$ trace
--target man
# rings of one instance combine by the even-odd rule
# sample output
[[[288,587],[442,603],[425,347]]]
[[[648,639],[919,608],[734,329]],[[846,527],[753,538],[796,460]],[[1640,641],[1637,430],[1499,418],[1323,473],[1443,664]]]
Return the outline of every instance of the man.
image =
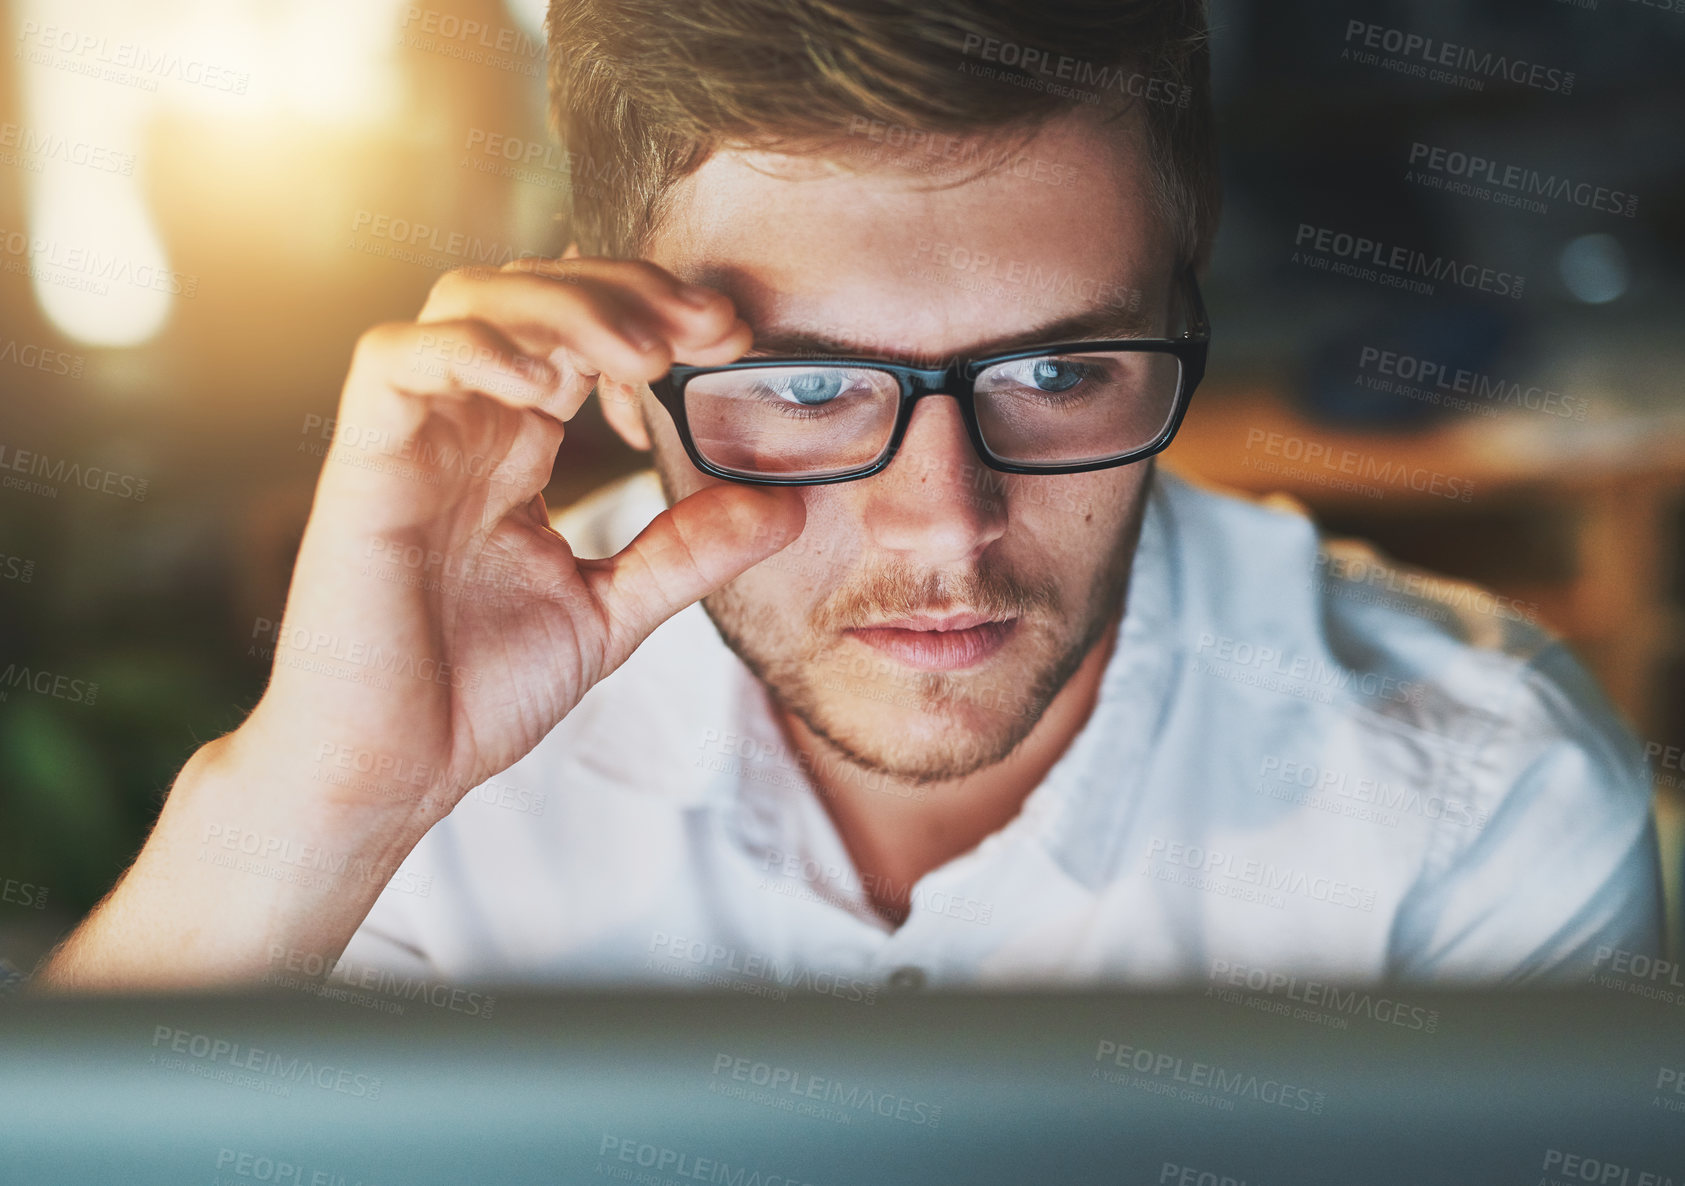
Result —
[[[883,986],[1204,982],[1213,975],[1525,979],[1584,974],[1598,947],[1650,951],[1658,944],[1658,882],[1643,758],[1571,657],[1529,623],[1423,592],[1377,604],[1356,572],[1373,560],[1320,542],[1303,516],[1200,491],[1153,469],[1198,380],[1206,331],[1194,274],[1209,255],[1217,205],[1202,7],[1172,0],[1088,6],[756,0],[697,9],[609,0],[559,0],[550,16],[555,114],[575,161],[574,245],[562,260],[445,275],[414,324],[376,327],[359,342],[281,625],[271,686],[245,724],[190,759],[135,866],[37,977],[62,986],[187,984],[382,969],[447,980],[652,981],[872,996]],[[599,492],[551,523],[541,495],[568,420],[594,389],[619,435],[653,455],[654,469]]]

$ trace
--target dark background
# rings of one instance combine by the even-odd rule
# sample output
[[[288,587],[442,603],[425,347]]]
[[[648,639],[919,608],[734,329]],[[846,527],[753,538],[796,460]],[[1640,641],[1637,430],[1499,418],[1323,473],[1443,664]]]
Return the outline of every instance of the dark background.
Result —
[[[251,651],[256,619],[277,618],[319,465],[314,417],[331,417],[353,339],[371,323],[412,317],[448,259],[397,260],[358,249],[358,212],[417,221],[511,253],[560,253],[554,170],[511,178],[473,169],[475,132],[545,143],[543,73],[534,5],[438,0],[423,11],[481,22],[477,38],[429,33],[398,4],[226,3],[190,22],[184,5],[0,1],[0,146],[23,129],[134,156],[133,175],[14,145],[0,162],[0,445],[147,480],[144,500],[61,483],[57,496],[0,488],[0,663],[99,685],[95,700],[0,687],[0,881],[47,889],[45,908],[0,900],[0,957],[26,969],[105,892],[137,849],[175,773],[197,745],[238,725],[263,688],[268,665]],[[1168,462],[1213,482],[1267,489],[1235,447],[1248,425],[1267,422],[1386,455],[1436,458],[1479,491],[1467,504],[1394,492],[1379,500],[1294,489],[1333,530],[1368,537],[1400,557],[1537,604],[1601,678],[1639,735],[1659,748],[1685,744],[1680,682],[1679,488],[1685,485],[1681,321],[1685,308],[1685,13],[1628,0],[1400,1],[1221,0],[1212,10],[1226,210],[1206,295],[1215,328],[1211,371]],[[1426,298],[1293,263],[1299,225],[1329,226],[1526,275],[1523,300],[1446,288]],[[1545,386],[1585,402],[1583,422],[1522,410],[1491,417],[1362,390],[1353,380],[1358,349],[1370,344]],[[1477,92],[1343,59],[1351,20],[1368,21],[1575,72],[1571,95],[1490,80]],[[1637,196],[1634,218],[1552,200],[1544,214],[1435,190],[1405,179],[1414,142],[1457,149]],[[168,76],[150,89],[69,69],[92,55],[31,56],[26,21],[201,57],[249,80],[241,94]],[[74,293],[75,264],[28,273],[18,234],[169,267],[194,293],[169,297],[118,280],[103,295]],[[590,406],[569,431],[548,496],[554,508],[638,463]],[[1656,766],[1671,892],[1680,863],[1674,774]]]

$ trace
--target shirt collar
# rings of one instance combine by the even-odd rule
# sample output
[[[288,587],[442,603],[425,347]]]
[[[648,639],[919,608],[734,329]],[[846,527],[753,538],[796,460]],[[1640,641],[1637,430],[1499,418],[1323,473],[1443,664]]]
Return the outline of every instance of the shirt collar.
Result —
[[[1091,715],[1041,783],[1029,795],[1020,814],[982,844],[992,848],[1021,833],[1035,839],[1073,881],[1093,891],[1114,875],[1171,691],[1176,621],[1171,509],[1162,484],[1173,479],[1155,470],[1147,485],[1147,500],[1126,596],[1126,607]],[[714,782],[717,806],[725,807],[738,840],[757,853],[839,851],[840,842],[801,760],[784,739],[766,689],[741,662],[734,662],[733,695],[743,759],[735,765],[735,777]]]

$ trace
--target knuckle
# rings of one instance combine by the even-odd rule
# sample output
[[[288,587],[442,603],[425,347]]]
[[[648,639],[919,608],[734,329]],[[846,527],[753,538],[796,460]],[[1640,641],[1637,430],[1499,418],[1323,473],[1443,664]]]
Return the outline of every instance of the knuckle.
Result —
[[[470,265],[446,271],[434,285],[434,291],[438,292],[442,290],[453,293],[477,286],[498,274],[496,269],[478,265]]]
[[[354,348],[354,357],[359,360],[376,360],[386,358],[401,350],[415,330],[412,323],[388,322],[371,326],[360,335]]]
[[[490,276],[497,274],[496,270],[477,266],[467,266],[449,271],[440,276],[430,289],[423,312],[423,318],[434,319],[447,316],[465,307],[471,298],[471,294]]]
[[[667,271],[655,263],[642,259],[622,260],[622,267],[635,278],[642,281],[668,287],[674,286],[677,280]]]

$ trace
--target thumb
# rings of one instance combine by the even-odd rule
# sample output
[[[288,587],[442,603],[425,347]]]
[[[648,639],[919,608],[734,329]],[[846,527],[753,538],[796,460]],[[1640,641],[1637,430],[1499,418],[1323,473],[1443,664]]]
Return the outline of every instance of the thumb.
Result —
[[[805,524],[805,505],[797,489],[736,485],[713,486],[682,499],[656,517],[631,543],[585,576],[606,617],[608,671],[619,665],[660,623],[796,540]]]

